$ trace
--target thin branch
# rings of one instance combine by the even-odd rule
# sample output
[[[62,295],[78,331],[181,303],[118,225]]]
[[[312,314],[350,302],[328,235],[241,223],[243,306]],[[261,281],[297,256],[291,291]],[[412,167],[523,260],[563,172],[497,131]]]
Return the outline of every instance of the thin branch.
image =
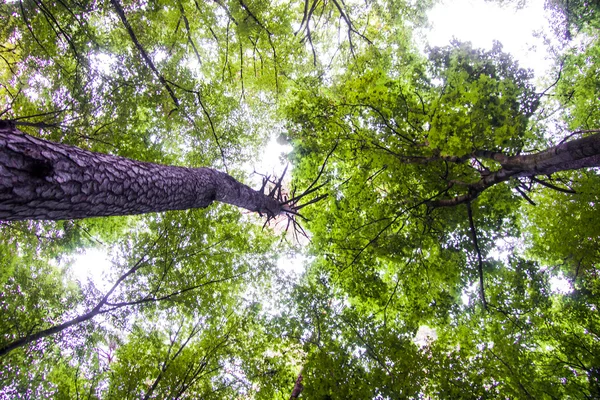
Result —
[[[325,186],[328,182],[327,181],[322,184],[316,187],[307,189],[302,193],[286,201],[282,202],[282,205],[292,204],[295,203],[306,196],[320,189]]]
[[[267,34],[268,39],[273,55],[273,62],[275,77],[276,92],[279,93],[278,69],[277,64],[277,53],[272,39],[273,35],[267,27],[262,23],[258,19],[245,3],[241,0],[239,0],[239,3],[246,12]],[[241,47],[241,40],[240,45]],[[242,86],[243,88],[243,81]]]
[[[532,181],[537,183],[548,188],[564,193],[570,194],[574,194],[578,193],[575,190],[562,188],[554,185],[548,182],[538,179],[534,177],[529,177]]]
[[[245,100],[244,76],[243,72],[244,66],[243,45],[241,40],[238,40],[239,46],[240,66],[240,72],[241,92],[241,100]]]
[[[174,92],[162,74],[158,70],[149,56],[139,41],[126,17],[123,9],[120,4],[118,0],[109,0],[115,9],[121,21],[125,27],[131,39],[138,50],[141,53],[142,57],[148,66],[154,73],[166,90],[176,106],[176,107],[180,107],[180,103]]]
[[[333,147],[329,152],[326,157],[322,165],[316,178],[315,179],[309,186],[305,191],[305,193],[307,192],[317,183],[321,176],[330,157],[336,149],[339,143],[339,140],[336,140],[336,142]]]
[[[558,145],[562,144],[572,137],[576,135],[587,133],[600,133],[600,129],[591,129],[589,130],[578,130],[573,132],[562,140],[561,141]]]
[[[294,210],[297,214],[297,211],[303,208],[308,205],[313,204],[326,198],[328,196],[327,192],[326,194],[321,195],[299,206],[294,207]]]
[[[486,299],[485,294],[484,284],[483,267],[483,262],[481,253],[478,242],[476,230],[473,219],[472,213],[471,202],[466,202],[468,217],[471,232],[474,246],[477,255],[478,261],[478,269],[480,290],[480,294],[484,309],[487,310],[488,308]]]
[[[57,65],[58,65],[61,70],[66,72],[65,68],[61,64],[57,62],[53,56],[40,41],[37,36],[36,36],[30,23],[25,12],[25,9],[23,5],[23,1],[19,0],[19,6],[23,20],[32,37],[39,46],[53,61]]]
[[[531,399],[535,398],[529,393],[525,387],[521,382],[520,377],[522,376],[520,372],[515,373],[509,364],[508,364],[502,359],[499,356],[494,353],[492,349],[488,347],[487,350],[505,366],[513,376],[516,379],[517,383],[521,389],[525,392],[530,399]]]
[[[161,302],[161,301],[170,300],[180,295],[214,283],[219,283],[234,279],[246,274],[249,271],[243,271],[243,272],[230,276],[223,278],[215,279],[182,289],[173,292],[159,297],[145,297],[141,299],[132,301],[127,301],[115,303],[111,303],[107,302],[106,305],[116,308],[121,308],[126,306],[137,305],[148,303]]]
[[[60,39],[62,33],[62,35],[73,52],[75,60],[79,60],[80,58],[79,54],[71,38],[63,29],[58,22],[54,16],[46,6],[40,1],[34,0],[34,2],[42,12],[48,24],[55,33],[56,37]],[[58,31],[54,27],[55,24]]]
[[[234,22],[235,25],[238,25],[238,23],[235,19],[226,5],[220,0],[214,0],[214,2],[218,4],[226,13],[230,21]],[[201,10],[199,9],[198,9],[199,11]]]
[[[103,314],[114,310],[120,307],[115,307],[102,310],[100,309],[107,304],[109,297],[124,279],[137,271],[142,266],[147,254],[144,254],[134,265],[134,266],[118,279],[108,292],[103,297],[93,309],[88,312],[70,320],[58,325],[56,325],[33,334],[29,334],[0,348],[0,356],[7,354],[13,350],[38,340],[58,333],[74,325],[91,319],[100,314]],[[155,246],[163,235],[163,233],[161,233],[151,246],[151,248]]]
[[[399,213],[382,229],[363,247],[359,251],[350,263],[350,264],[343,268],[342,272],[346,269],[351,265],[355,263],[363,252],[371,245],[377,241],[379,237],[397,221],[400,217],[413,210],[425,204],[428,204],[434,198],[439,196],[447,191],[447,189],[441,191],[427,199],[421,201],[403,210]],[[404,223],[403,225],[400,229],[404,228]]]
[[[369,104],[361,104],[341,103],[340,105],[344,106],[355,107],[364,107],[369,108],[377,113],[382,119],[385,125],[396,135],[404,140],[411,145],[415,145],[415,141],[397,131],[389,122],[388,120],[378,108]]]
[[[225,78],[225,72],[227,68],[229,65],[228,57],[229,53],[229,30],[231,21],[227,19],[226,34],[226,39],[225,54],[225,58],[222,71],[222,79],[224,82]],[[230,72],[230,80],[231,78],[231,70]]]
[[[534,206],[538,205],[521,189],[521,188],[517,186],[516,189],[522,197],[532,205]]]
[[[228,169],[225,154],[223,148],[220,143],[219,139],[217,135],[215,126],[208,110],[202,99],[202,93],[198,90],[193,90],[185,88],[172,81],[167,81],[176,87],[184,91],[195,95],[201,108],[209,123],[210,129],[220,153],[226,172],[228,172]],[[198,128],[193,118],[192,118],[185,112],[185,116],[196,129]]]
[[[199,64],[203,64],[198,50],[191,36],[191,31],[188,19],[186,15],[185,10],[181,1],[178,2],[181,15],[181,16],[184,22],[184,25],[186,29],[188,41],[190,44],[196,56],[197,60]]]
[[[226,172],[228,172],[227,164],[224,151],[221,145],[218,137],[216,131],[214,124],[210,115],[205,105],[202,100],[201,92],[196,92],[198,101],[206,118],[208,119],[212,134],[214,138],[221,155],[222,161],[223,161]]]
[[[564,61],[565,60],[561,61],[557,78],[554,83],[553,83],[544,90],[538,95],[538,101],[552,88],[557,85],[561,78],[562,73],[563,71]]]

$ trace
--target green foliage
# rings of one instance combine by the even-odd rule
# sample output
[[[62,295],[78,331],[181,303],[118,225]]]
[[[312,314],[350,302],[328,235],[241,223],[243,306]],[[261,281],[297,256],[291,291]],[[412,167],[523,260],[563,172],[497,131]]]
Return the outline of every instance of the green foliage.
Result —
[[[307,185],[319,174],[331,193],[319,208],[305,211],[312,236],[311,251],[315,258],[313,267],[325,272],[349,309],[359,313],[361,321],[372,320],[385,325],[377,329],[415,329],[425,325],[435,327],[440,337],[420,355],[429,361],[426,388],[411,395],[445,398],[497,396],[549,398],[593,396],[595,392],[594,369],[592,359],[570,372],[558,374],[552,370],[575,362],[577,351],[550,362],[552,350],[571,341],[543,328],[554,321],[574,323],[578,332],[591,332],[555,305],[560,301],[549,291],[547,270],[562,261],[573,275],[572,255],[586,258],[587,272],[596,270],[595,194],[596,172],[559,173],[549,181],[550,186],[573,188],[578,194],[567,194],[518,179],[486,188],[471,204],[471,218],[463,205],[445,208],[435,207],[436,198],[469,194],[466,188],[502,168],[486,151],[511,156],[544,144],[544,127],[531,124],[542,99],[531,84],[531,73],[520,68],[497,44],[490,52],[473,49],[469,44],[454,43],[451,47],[430,50],[428,61],[407,53],[412,66],[400,69],[386,57],[372,57],[329,82],[309,78],[301,82],[284,109],[294,150],[295,176],[298,186]],[[334,352],[326,345],[311,358],[313,363],[326,365],[325,370],[347,369],[352,378],[339,388],[319,383],[326,396],[375,397],[356,382],[369,382],[361,357],[349,351]],[[564,75],[555,93],[583,85],[565,118],[576,118],[579,111],[591,116],[595,97],[591,78],[596,64],[589,55],[594,51],[588,48],[585,55],[576,53],[565,61]],[[507,263],[494,260],[499,242],[522,236],[528,255],[544,264],[515,259]],[[321,372],[312,379],[336,382],[345,378]],[[518,195],[531,190],[527,203]],[[584,129],[596,129],[593,117]],[[513,244],[507,251],[519,254],[519,249]],[[343,349],[334,333],[335,348]],[[481,308],[484,293],[488,311]],[[402,373],[416,373],[409,366]],[[577,279],[588,282],[591,274]],[[584,340],[597,341],[590,333]],[[401,357],[387,364],[396,365]],[[461,300],[469,296],[468,306]]]
[[[597,187],[600,183],[600,178],[596,172],[591,171],[573,173],[574,188],[577,193],[569,195],[554,191],[541,194],[537,196],[540,200],[540,207],[534,208],[528,212],[529,231],[532,236],[530,251],[532,256],[541,260],[549,265],[558,266],[571,277],[576,277],[581,273],[593,273],[599,261],[598,247],[599,243],[598,223],[600,215],[596,206],[598,199]]]
[[[474,50],[470,45],[454,42],[449,48],[435,48],[430,51],[431,73],[437,98],[429,107],[433,109],[428,136],[430,146],[439,149],[442,155],[462,156],[476,149],[501,150],[513,154],[521,150],[527,142],[526,132],[528,120],[537,107],[538,99],[531,81],[533,73],[519,68],[516,62],[507,54],[502,52],[502,45],[496,41],[491,51]]]
[[[0,310],[3,316],[0,325],[0,348],[17,339],[60,322],[64,315],[72,315],[73,309],[81,300],[81,293],[76,283],[68,281],[64,270],[51,265],[47,261],[25,257],[14,257],[14,266],[0,293]],[[34,397],[43,397],[52,391],[52,383],[45,380],[44,376],[50,372],[52,363],[56,361],[56,355],[53,350],[54,343],[60,343],[61,337],[56,337],[49,343],[40,343],[27,349],[18,349],[3,357],[0,362],[4,372],[2,378],[3,393],[10,396],[20,393]]]
[[[574,131],[581,130],[587,130],[597,128],[600,121],[600,115],[598,111],[600,104],[600,88],[597,77],[600,73],[600,39],[596,36],[580,48],[574,48],[566,55],[563,66],[563,73],[565,78],[560,80],[558,87],[558,92],[561,101],[568,110],[565,116],[565,121],[570,129]]]

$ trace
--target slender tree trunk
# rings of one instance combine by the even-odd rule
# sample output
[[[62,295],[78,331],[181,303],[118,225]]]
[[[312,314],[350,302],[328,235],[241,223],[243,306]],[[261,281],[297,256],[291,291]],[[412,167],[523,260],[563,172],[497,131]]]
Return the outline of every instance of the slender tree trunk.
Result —
[[[0,357],[1,357],[18,348],[29,344],[41,339],[58,333],[72,326],[89,320],[100,314],[107,312],[95,309],[91,311],[58,325],[53,326],[49,328],[29,335],[9,343],[5,346],[0,348]],[[111,311],[116,308],[112,308]]]
[[[0,220],[46,219],[51,220],[74,219],[101,216],[127,215],[170,210],[207,207],[214,201],[219,201],[271,216],[281,214],[286,209],[278,201],[239,182],[227,174],[208,168],[189,168],[146,163],[111,155],[95,153],[75,147],[51,142],[24,134],[5,121],[0,121]]]
[[[302,371],[301,371],[298,376],[290,396],[290,400],[296,399],[299,398],[299,397],[302,392],[304,388],[304,385],[302,384],[303,378]]]

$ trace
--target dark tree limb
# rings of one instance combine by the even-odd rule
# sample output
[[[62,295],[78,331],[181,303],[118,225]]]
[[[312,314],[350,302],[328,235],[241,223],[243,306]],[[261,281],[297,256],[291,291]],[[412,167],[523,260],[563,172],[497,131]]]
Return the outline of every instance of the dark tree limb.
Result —
[[[235,25],[239,25],[231,13],[229,9],[222,1],[223,0],[212,0],[221,7],[225,12],[228,17],[228,19],[234,23]]]
[[[478,267],[479,282],[480,290],[480,294],[483,306],[486,311],[488,308],[487,301],[486,301],[484,284],[483,263],[482,255],[479,247],[476,229],[473,219],[472,210],[470,202],[466,203],[469,223],[475,251],[477,256],[478,264],[477,269]]]
[[[370,45],[373,45],[373,42],[364,35],[355,29],[353,24],[350,19],[345,12],[341,4],[336,0],[331,0],[337,9],[339,13],[341,18],[343,19],[347,26],[348,30],[348,35],[351,52],[354,54],[354,46],[352,40],[351,33],[354,33],[364,40]]]
[[[53,30],[57,38],[65,37],[64,38],[71,49],[76,60],[80,60],[80,56],[75,46],[71,37],[62,27],[50,11],[42,1],[33,0],[37,7],[41,10],[43,15],[51,29]]]
[[[302,383],[303,379],[303,377],[302,372],[300,372],[295,382],[294,388],[293,388],[290,396],[290,400],[296,399],[299,398],[301,393],[302,393],[304,387]]]
[[[307,22],[308,13],[309,5],[309,0],[305,0],[304,3],[303,17],[298,29],[294,32],[294,35],[296,35],[301,31],[303,27],[305,22]]]
[[[228,19],[226,27],[226,31],[225,52],[225,59],[223,64],[222,73],[222,80],[225,81],[225,72],[229,65],[229,32],[231,21]],[[230,80],[231,78],[231,70],[230,72]]]
[[[324,171],[326,165],[329,159],[336,149],[339,143],[339,140],[336,140],[336,142],[332,148],[328,153],[321,167],[317,176],[309,186],[304,192],[302,196],[306,195],[306,194],[310,193],[311,188],[318,182]]]
[[[187,17],[183,4],[179,0],[178,3],[181,14],[182,19],[183,19],[186,30],[188,42],[191,46],[193,50],[199,64],[199,65],[203,64],[198,50],[194,41],[191,36],[191,30],[188,18]]]
[[[74,325],[90,320],[96,316],[115,309],[117,308],[112,308],[101,310],[104,305],[106,305],[108,299],[117,287],[129,276],[133,274],[142,267],[147,255],[145,253],[129,270],[118,279],[92,310],[68,321],[51,327],[35,333],[31,333],[19,339],[9,343],[0,349],[0,356],[3,356],[16,349],[41,339],[58,333]],[[154,241],[152,247],[154,247],[162,235]]]
[[[533,206],[537,206],[537,204],[523,191],[520,187],[516,187],[516,189],[519,193],[527,202]]]
[[[77,317],[65,322],[40,331],[35,333],[31,332],[23,337],[8,344],[0,349],[0,357],[5,355],[18,348],[25,346],[38,340],[61,332],[75,325],[85,322],[94,318],[99,315],[106,314],[119,309],[126,307],[151,303],[170,301],[179,296],[185,293],[190,292],[209,285],[226,281],[237,278],[247,273],[247,271],[223,278],[210,280],[197,285],[178,290],[174,292],[162,296],[146,297],[136,300],[117,302],[109,302],[108,300],[116,288],[129,276],[133,274],[143,266],[144,256],[129,270],[119,278],[111,288],[96,305],[92,310]]]
[[[174,92],[162,74],[158,70],[139,41],[133,30],[133,29],[126,17],[123,9],[118,0],[110,0],[121,21],[125,27],[132,41],[140,53],[145,62],[159,80],[173,101],[176,107],[180,107],[180,103]]]
[[[574,194],[578,193],[575,190],[559,187],[550,183],[546,181],[541,180],[535,177],[529,177],[532,181],[537,183],[548,188],[564,193],[570,194]]]
[[[320,1],[321,0],[314,0],[308,12],[307,16],[305,16],[306,20],[306,24],[304,30],[306,31],[306,35],[301,39],[301,43],[304,43],[305,39],[308,39],[313,55],[313,65],[316,66],[317,62],[316,52],[312,40],[312,34],[310,28],[310,22],[313,14]],[[293,34],[296,35],[302,29],[302,24],[297,31]],[[305,6],[308,4],[306,1]]]

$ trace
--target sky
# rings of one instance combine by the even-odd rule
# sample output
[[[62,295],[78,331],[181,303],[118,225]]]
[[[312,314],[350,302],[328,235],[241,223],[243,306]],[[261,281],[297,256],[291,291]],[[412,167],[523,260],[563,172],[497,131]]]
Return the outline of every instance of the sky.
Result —
[[[469,41],[476,47],[491,49],[495,39],[502,43],[505,51],[513,55],[521,67],[533,69],[537,78],[542,78],[551,63],[546,59],[547,54],[543,39],[535,33],[550,31],[549,23],[545,17],[544,0],[530,0],[521,10],[516,10],[514,6],[501,6],[495,3],[486,2],[482,0],[444,0],[433,8],[428,15],[433,28],[425,34],[427,43],[431,46],[443,46],[449,44],[453,37],[462,41]]]
[[[504,51],[512,54],[522,67],[533,69],[538,79],[543,77],[549,63],[542,37],[536,37],[535,32],[550,31],[543,6],[545,0],[530,0],[524,9],[517,10],[509,6],[501,7],[497,4],[478,0],[445,0],[436,5],[428,14],[432,29],[420,32],[419,46],[424,50],[426,46],[444,46],[449,44],[453,38],[463,41],[469,41],[476,47],[491,49],[495,39],[504,45]],[[75,257],[71,269],[76,278],[83,282],[90,278],[99,285],[102,280],[102,275],[111,265],[104,249],[91,249]],[[280,153],[292,151],[290,146],[280,146],[273,137],[261,155],[262,163],[254,166],[255,170],[270,173],[283,170],[279,159]],[[294,260],[281,260],[283,269],[301,272],[304,264],[302,259]],[[562,285],[557,281],[557,285]]]

